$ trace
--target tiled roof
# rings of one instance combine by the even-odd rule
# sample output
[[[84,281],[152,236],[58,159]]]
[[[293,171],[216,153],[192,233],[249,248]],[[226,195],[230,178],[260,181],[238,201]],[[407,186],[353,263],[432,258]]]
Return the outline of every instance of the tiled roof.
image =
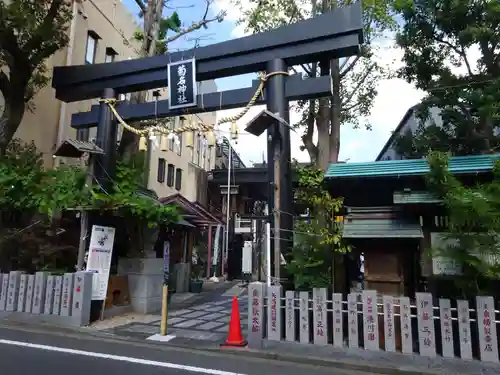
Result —
[[[427,159],[409,159],[407,160],[396,160],[356,163],[341,163],[331,164],[325,174],[325,179],[340,178],[350,178],[363,177],[367,178],[409,176],[413,176],[424,175],[430,171]],[[495,161],[500,158],[500,154],[486,155],[469,156],[451,157],[449,161],[449,170],[454,174],[484,173],[492,170]]]

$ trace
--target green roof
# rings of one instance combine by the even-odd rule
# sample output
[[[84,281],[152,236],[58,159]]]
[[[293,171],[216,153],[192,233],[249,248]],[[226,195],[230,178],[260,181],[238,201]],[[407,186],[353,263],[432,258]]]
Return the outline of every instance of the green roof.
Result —
[[[415,176],[428,174],[429,170],[429,166],[426,159],[409,159],[405,160],[395,160],[355,163],[337,163],[331,164],[325,174],[325,178],[329,179],[334,178],[347,178],[364,177],[368,178],[383,177]],[[449,161],[449,170],[454,174],[470,174],[491,171],[496,160],[500,158],[500,154],[486,155],[469,156],[451,157]]]

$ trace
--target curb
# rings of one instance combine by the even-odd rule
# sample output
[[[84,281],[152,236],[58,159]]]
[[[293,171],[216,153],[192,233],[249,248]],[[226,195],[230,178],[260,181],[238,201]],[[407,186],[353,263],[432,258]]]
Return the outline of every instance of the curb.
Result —
[[[155,346],[175,348],[215,354],[227,354],[236,357],[243,356],[258,359],[262,359],[313,366],[335,368],[339,369],[383,375],[438,375],[438,372],[430,371],[422,371],[376,365],[367,363],[365,364],[318,357],[309,357],[278,353],[270,351],[263,351],[251,349],[247,347],[235,348],[221,347],[220,345],[213,342],[202,344],[203,341],[193,339],[192,343],[185,343],[172,341],[161,343],[152,341],[147,343]],[[146,340],[140,340],[132,337],[118,336],[117,334],[116,339],[125,341],[140,342]]]
[[[270,351],[262,351],[246,348],[223,348],[218,345],[215,347],[213,342],[204,346],[197,340],[191,344],[170,342],[160,343],[128,336],[123,336],[101,331],[95,331],[82,327],[59,327],[48,324],[29,324],[28,327],[21,322],[9,322],[9,325],[2,325],[7,322],[5,320],[0,323],[0,327],[15,330],[21,326],[29,331],[29,327],[41,330],[50,330],[55,328],[62,334],[66,333],[81,334],[91,337],[111,340],[124,343],[128,342],[140,344],[148,344],[153,346],[166,348],[167,347],[215,354],[226,354],[237,357],[242,356],[259,359],[263,359],[322,367],[326,367],[333,368],[384,375],[437,375],[437,372],[429,371],[418,371],[370,364],[368,363],[364,364],[317,357],[309,357],[278,353]]]
[[[420,371],[403,369],[369,364],[365,364],[341,361],[333,359],[325,359],[318,357],[309,357],[299,356],[270,352],[258,351],[246,348],[239,349],[217,348],[202,349],[222,353],[229,353],[235,355],[242,355],[249,357],[273,360],[281,361],[290,363],[305,364],[322,367],[334,367],[338,369],[349,370],[376,374],[391,375],[436,375],[436,372],[428,371]]]

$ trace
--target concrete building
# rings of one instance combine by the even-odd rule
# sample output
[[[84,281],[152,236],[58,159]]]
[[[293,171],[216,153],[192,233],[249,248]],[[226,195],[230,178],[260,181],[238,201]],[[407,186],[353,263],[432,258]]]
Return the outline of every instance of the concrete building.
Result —
[[[408,109],[408,110],[380,152],[375,161],[392,160],[401,160],[405,158],[397,152],[395,148],[396,139],[399,135],[403,135],[409,132],[415,132],[420,124],[420,121],[417,116],[418,104]],[[431,108],[428,117],[424,123],[425,127],[432,125],[442,126],[442,119],[440,115],[440,110],[437,108]]]
[[[55,66],[105,63],[135,58],[139,55],[139,44],[133,40],[133,34],[138,28],[134,15],[118,0],[87,0],[73,2],[73,19],[68,30],[70,40],[68,46],[51,56],[46,62],[49,73]],[[163,151],[158,147],[151,151],[149,188],[155,190],[159,197],[165,197],[178,192],[189,200],[206,203],[206,171],[213,169],[215,165],[215,147],[208,148],[204,134],[196,133],[194,137],[194,148],[186,147],[185,135],[180,136],[180,142],[169,141],[167,146]],[[57,166],[60,162],[68,163],[72,161],[62,158],[53,158],[53,154],[59,144],[68,138],[87,141],[95,140],[96,128],[76,131],[70,127],[72,113],[90,110],[92,104],[97,104],[97,99],[73,103],[63,103],[55,98],[55,91],[49,85],[37,93],[33,101],[33,111],[27,111],[14,137],[19,138],[27,142],[34,141],[39,151],[43,153],[46,168]],[[191,116],[193,121],[215,124],[216,119],[215,112]],[[203,93],[218,91],[214,81],[199,83],[198,92]],[[167,98],[167,89],[160,89],[159,99]],[[173,126],[180,126],[181,118],[172,119]],[[152,92],[148,92],[147,100],[154,100]],[[119,126],[117,137],[121,137],[123,129]],[[127,96],[122,95],[119,100],[127,100]],[[0,106],[3,99],[0,94]]]
[[[150,171],[148,187],[156,192],[159,197],[165,197],[179,193],[191,202],[197,202],[205,206],[207,202],[207,172],[215,168],[216,162],[216,147],[209,147],[206,135],[199,132],[193,132],[193,142],[192,147],[186,143],[188,134],[180,134],[177,141],[173,138],[164,145],[157,145],[151,150]],[[182,116],[171,120],[172,127],[177,128],[185,121],[216,125],[216,112]],[[217,87],[214,81],[198,82],[198,92],[202,94],[217,92]]]
[[[133,35],[137,28],[134,17],[119,0],[87,0],[73,2],[73,18],[68,31],[70,40],[67,47],[58,51],[45,62],[50,73],[54,66],[103,63],[133,58],[138,55],[138,44],[132,40]],[[69,125],[72,113],[83,111],[88,111],[92,104],[96,104],[97,100],[92,100],[66,104],[55,99],[55,92],[49,85],[37,93],[33,101],[33,111],[25,113],[23,120],[14,137],[28,142],[33,140],[44,157],[46,166],[50,168],[60,161],[52,158],[53,152],[61,142],[68,138],[84,140],[91,140],[95,135],[95,129],[81,131],[77,134]]]

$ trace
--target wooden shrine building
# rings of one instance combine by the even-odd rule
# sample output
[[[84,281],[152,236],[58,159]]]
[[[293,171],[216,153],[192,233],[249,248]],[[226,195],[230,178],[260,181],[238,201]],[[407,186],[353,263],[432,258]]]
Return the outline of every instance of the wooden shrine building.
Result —
[[[427,159],[415,159],[413,160],[394,160],[358,163],[331,164],[325,175],[325,180],[333,196],[344,197],[346,212],[343,221],[343,237],[353,246],[353,254],[364,254],[364,289],[376,290],[382,294],[414,296],[416,292],[436,292],[431,282],[433,274],[440,273],[440,267],[436,260],[425,256],[425,250],[431,246],[436,235],[446,230],[447,220],[444,210],[439,201],[427,191],[425,177],[429,170]],[[449,170],[464,183],[470,185],[483,181],[491,180],[493,166],[496,159],[500,158],[500,154],[494,155],[466,156],[449,158]],[[347,292],[351,278],[347,275],[343,292]]]

